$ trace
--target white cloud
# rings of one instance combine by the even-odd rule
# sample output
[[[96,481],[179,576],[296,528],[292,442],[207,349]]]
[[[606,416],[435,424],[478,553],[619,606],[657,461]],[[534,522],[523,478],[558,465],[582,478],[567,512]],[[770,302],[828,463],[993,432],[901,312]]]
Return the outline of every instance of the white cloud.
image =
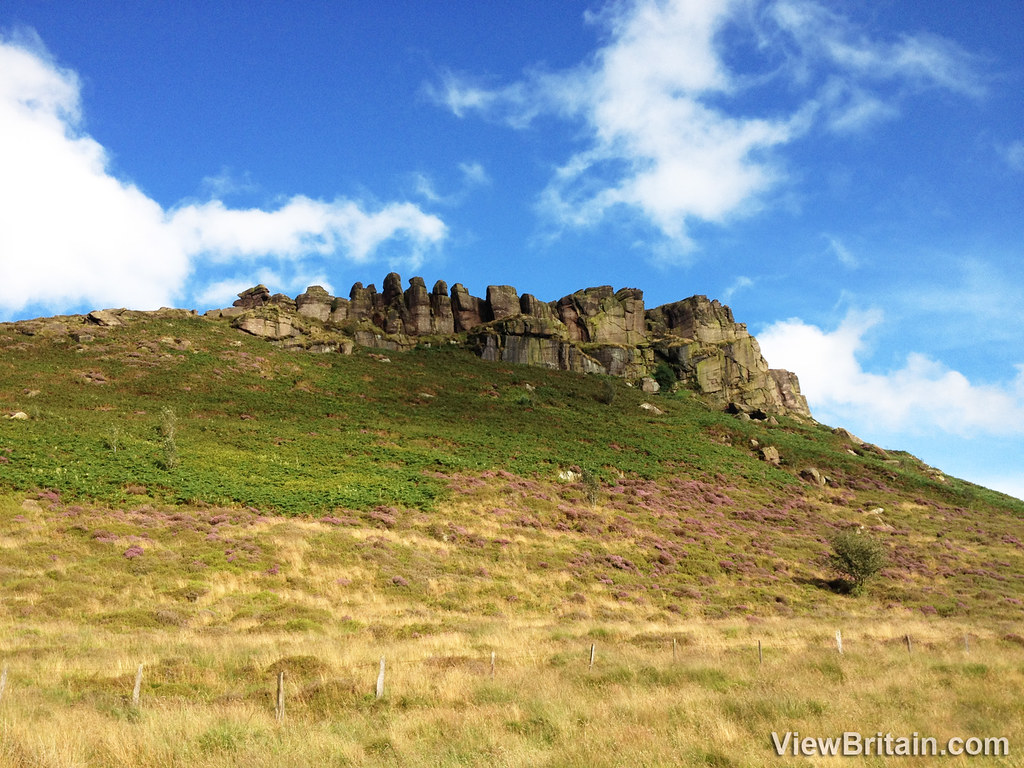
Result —
[[[492,181],[484,166],[480,163],[475,161],[458,163],[457,167],[462,177],[461,188],[448,194],[438,192],[432,179],[424,173],[416,173],[412,175],[415,190],[416,194],[432,203],[450,206],[460,205],[467,199],[470,193],[474,188],[491,185]]]
[[[753,287],[755,283],[751,278],[744,276],[738,276],[728,288],[723,291],[722,297],[723,301],[729,301],[736,292],[748,288]]]
[[[168,212],[132,184],[111,176],[106,150],[83,131],[79,82],[75,73],[55,65],[37,40],[17,43],[0,39],[0,218],[0,313],[15,313],[30,305],[56,310],[82,304],[152,308],[184,299],[188,281],[203,264],[232,262],[251,263],[264,256],[277,260],[287,275],[311,272],[306,263],[313,257],[367,261],[386,248],[397,250],[403,259],[415,265],[447,236],[444,222],[407,202],[372,206],[353,200],[318,201],[297,195],[274,210],[232,210],[219,200],[184,204]],[[207,290],[201,277],[192,290],[201,295]],[[215,178],[206,182],[212,191],[218,186]]]
[[[875,429],[889,431],[905,430],[922,434],[936,430],[965,437],[979,435],[1024,435],[1024,367],[1019,366],[1016,381],[1000,385],[971,383],[965,375],[919,353],[910,353],[902,367],[883,373],[865,371],[860,359],[867,347],[865,339],[869,331],[884,321],[881,310],[866,311],[850,311],[839,327],[830,332],[796,319],[775,323],[757,337],[770,365],[795,371],[817,419],[834,424],[870,424]]]
[[[473,161],[469,162],[458,163],[458,167],[463,175],[464,183],[468,186],[487,186],[491,185],[492,181],[484,166],[479,162]]]
[[[398,238],[408,241],[411,260],[418,262],[422,251],[444,238],[445,226],[437,217],[426,214],[410,203],[393,203],[369,213],[358,203],[343,199],[327,202],[296,196],[275,211],[227,209],[221,201],[187,205],[172,211],[168,221],[170,230],[188,254],[205,255],[215,261],[232,261],[255,258],[269,254],[297,260],[308,254],[326,255],[341,252],[354,261],[365,261],[386,241]]]
[[[496,88],[448,71],[431,95],[460,118],[475,113],[524,129],[541,115],[550,114],[583,125],[583,146],[557,166],[536,207],[560,226],[590,227],[617,208],[636,212],[682,250],[692,247],[689,234],[693,221],[718,222],[759,209],[765,194],[787,178],[776,151],[819,126],[837,133],[852,133],[897,115],[902,92],[880,87],[897,83],[911,90],[932,86],[977,96],[984,91],[973,59],[954,44],[937,37],[908,35],[891,42],[874,40],[846,19],[812,2],[740,0],[635,0],[610,3],[588,18],[607,29],[607,43],[577,67],[557,72],[533,71],[517,82]],[[760,72],[735,71],[730,43],[756,38]],[[771,91],[760,114],[750,114],[751,97],[787,78],[786,86],[801,93],[795,104]]]
[[[1024,171],[1024,141],[1014,141],[1003,149],[1003,154],[1008,165],[1015,171]]]
[[[930,34],[902,35],[895,41],[874,40],[847,18],[830,10],[824,5],[808,0],[780,0],[767,5],[769,15],[800,48],[804,61],[815,58],[827,60],[849,76],[868,81],[899,81],[918,88],[938,87],[971,96],[982,96],[986,90],[983,79],[978,75],[978,60],[951,40]]]
[[[836,237],[825,235],[828,245],[829,252],[842,264],[851,269],[859,266],[859,261],[853,253]]]

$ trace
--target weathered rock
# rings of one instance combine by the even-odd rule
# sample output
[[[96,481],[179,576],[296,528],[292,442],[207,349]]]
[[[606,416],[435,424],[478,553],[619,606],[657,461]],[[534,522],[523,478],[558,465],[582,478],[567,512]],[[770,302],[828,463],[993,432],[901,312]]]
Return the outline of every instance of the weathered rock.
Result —
[[[731,309],[715,300],[710,302],[706,296],[698,295],[674,303],[663,305],[647,312],[646,316],[654,334],[667,335],[713,344],[736,341],[741,338],[749,337],[745,325],[735,323]]]
[[[800,477],[806,481],[818,486],[824,486],[827,482],[827,478],[817,469],[813,467],[808,467],[800,471]]]
[[[502,320],[512,317],[521,313],[519,297],[515,288],[507,285],[493,285],[487,287],[487,302],[489,306],[491,317],[495,320]]]
[[[331,306],[331,311],[329,317],[329,321],[336,325],[341,325],[346,323],[350,317],[350,308],[351,304],[350,300],[340,297],[336,297]]]
[[[480,325],[489,320],[488,313],[482,300],[469,294],[468,290],[460,283],[456,283],[451,289],[451,300],[455,330],[457,332],[467,331]]]
[[[295,302],[298,314],[325,322],[330,318],[335,299],[321,286],[316,285],[307,287],[307,291],[296,297]]]
[[[660,389],[660,385],[653,377],[645,377],[641,379],[641,390],[646,393],[657,393]]]
[[[376,287],[372,284],[364,288],[361,282],[356,282],[350,291],[349,318],[356,321],[369,320],[376,309],[377,297]]]
[[[299,335],[300,331],[293,326],[292,318],[288,314],[282,313],[274,313],[265,315],[247,314],[235,319],[233,326],[252,335],[273,340],[279,340]]]
[[[864,441],[843,428],[833,428],[832,433],[856,445],[863,445]]]
[[[640,404],[639,408],[643,409],[655,415],[664,415],[664,411],[656,406],[650,403],[645,402]]]
[[[391,307],[403,296],[402,281],[400,276],[396,272],[391,272],[386,276],[383,284],[382,299],[384,307]]]
[[[406,325],[405,332],[412,335],[429,335],[434,332],[432,317],[432,305],[431,296],[427,291],[423,277],[412,277],[409,287],[405,292],[404,297],[405,306],[408,312],[408,321]]]
[[[268,304],[286,309],[287,310],[296,310],[296,302],[285,294],[281,293],[276,293],[271,296]]]
[[[430,296],[430,300],[432,324],[432,333],[439,335],[451,335],[455,333],[455,323],[452,306],[452,301],[449,295],[447,284],[440,280],[435,283]]]
[[[519,295],[513,286],[489,285],[486,300],[475,297],[459,282],[448,291],[447,283],[439,280],[428,294],[423,278],[414,277],[404,291],[400,275],[391,272],[385,279],[382,293],[356,282],[347,299],[331,297],[322,287],[312,286],[293,301],[280,294],[271,296],[264,285],[244,291],[230,314],[241,313],[234,321],[242,330],[303,349],[338,350],[339,329],[357,344],[391,350],[403,350],[444,337],[457,344],[456,334],[466,334],[466,344],[484,359],[622,376],[652,392],[657,384],[650,377],[658,360],[670,364],[683,385],[700,393],[709,402],[721,408],[733,403],[738,417],[775,423],[774,414],[810,416],[795,375],[769,368],[755,340],[743,324],[736,323],[729,308],[700,295],[645,311],[642,291],[599,286],[581,290],[548,304],[529,294]],[[208,317],[229,317],[229,310],[220,310]],[[857,444],[858,453],[871,449]]]
[[[780,402],[787,411],[809,418],[812,416],[805,396],[802,395],[797,375],[787,370],[777,369],[770,369],[769,373],[776,386]],[[853,436],[849,435],[855,441],[859,440]]]
[[[269,303],[271,296],[269,289],[264,284],[259,284],[238,294],[238,299],[233,304],[234,307],[239,307],[245,309],[250,309],[259,307]]]
[[[114,327],[124,325],[119,315],[125,310],[106,309],[104,310],[94,310],[87,315],[87,319],[94,324],[103,327]]]
[[[232,306],[232,307],[217,309],[211,309],[204,313],[203,317],[209,319],[216,319],[233,318],[239,316],[248,310],[239,306]]]
[[[781,463],[781,457],[777,448],[773,446],[765,446],[760,449],[761,460],[778,467]]]

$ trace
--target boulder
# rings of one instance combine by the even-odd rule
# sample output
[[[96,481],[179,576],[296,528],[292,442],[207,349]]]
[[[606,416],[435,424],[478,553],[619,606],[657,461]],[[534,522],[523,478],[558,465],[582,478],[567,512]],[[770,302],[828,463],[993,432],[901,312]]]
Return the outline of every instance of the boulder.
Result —
[[[233,304],[234,307],[239,307],[245,309],[250,309],[259,307],[269,303],[271,296],[269,289],[264,284],[259,284],[238,294],[238,299]]]
[[[761,459],[767,463],[777,466],[781,465],[781,457],[778,449],[774,446],[763,446],[759,451]]]
[[[820,471],[813,467],[808,467],[800,471],[800,477],[804,480],[814,485],[821,486],[825,486],[827,482],[827,479]]]
[[[295,302],[298,314],[325,322],[330,319],[335,299],[323,287],[316,285],[307,287],[305,292],[296,297]]]
[[[660,389],[660,385],[653,377],[645,377],[641,379],[641,390],[646,393],[657,393]]]
[[[123,322],[119,316],[124,310],[105,309],[103,310],[94,310],[87,315],[87,319],[94,324],[103,327],[114,327],[123,325]]]
[[[299,335],[301,332],[293,326],[291,317],[283,313],[273,315],[264,315],[246,314],[236,319],[233,324],[237,328],[252,335],[273,340],[280,340]]]

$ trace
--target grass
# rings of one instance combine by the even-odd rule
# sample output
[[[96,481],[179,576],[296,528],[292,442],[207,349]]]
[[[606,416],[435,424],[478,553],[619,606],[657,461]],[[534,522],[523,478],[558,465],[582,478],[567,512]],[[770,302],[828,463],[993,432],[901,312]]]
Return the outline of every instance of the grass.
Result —
[[[1007,736],[1015,748],[1023,744],[1016,693],[1024,682],[1024,503],[934,472],[908,454],[853,445],[824,426],[781,418],[778,424],[742,421],[711,410],[689,393],[647,396],[613,379],[485,363],[448,346],[380,357],[362,349],[349,356],[287,352],[208,320],[147,317],[122,328],[96,329],[90,342],[0,324],[0,410],[29,413],[29,420],[0,420],[0,645],[10,677],[0,705],[0,765],[565,765],[789,766],[800,759],[774,755],[772,730],[827,737],[848,731],[949,736]],[[886,550],[886,568],[855,597],[839,590],[828,567],[829,538],[850,528],[864,530]],[[288,692],[284,725],[274,721],[273,687],[283,670]],[[373,698],[380,656],[388,659],[386,697]],[[136,668],[145,664],[141,707],[129,704]],[[799,479],[808,466],[831,478],[823,488]],[[759,460],[762,445],[778,447],[781,467]],[[666,414],[654,417],[638,406],[650,397]],[[842,629],[845,655],[835,652],[835,629]]]
[[[732,622],[605,625],[591,670],[587,626],[520,621],[490,622],[473,619],[434,634],[379,641],[369,629],[304,636],[285,633],[233,634],[153,630],[123,638],[68,624],[47,625],[31,638],[12,631],[4,639],[12,672],[0,719],[4,734],[0,757],[4,765],[507,765],[701,765],[780,766],[793,764],[792,757],[777,757],[770,743],[772,731],[831,737],[847,731],[933,736],[944,742],[954,736],[1006,736],[1014,746],[1024,738],[1016,693],[1024,679],[1024,650],[987,632],[978,637],[968,656],[947,627],[923,620],[873,627],[870,633],[847,631],[843,657],[828,643],[828,628],[810,620],[773,620],[756,626]],[[286,690],[284,722],[274,720],[276,672],[284,670]],[[129,703],[137,663],[146,662],[139,709]],[[373,698],[379,658],[388,659],[384,699]],[[900,640],[905,629],[918,638],[919,651],[909,657]],[[765,663],[758,664],[756,639],[764,641]],[[673,660],[670,638],[684,638]],[[496,651],[495,675],[490,677],[490,650]]]

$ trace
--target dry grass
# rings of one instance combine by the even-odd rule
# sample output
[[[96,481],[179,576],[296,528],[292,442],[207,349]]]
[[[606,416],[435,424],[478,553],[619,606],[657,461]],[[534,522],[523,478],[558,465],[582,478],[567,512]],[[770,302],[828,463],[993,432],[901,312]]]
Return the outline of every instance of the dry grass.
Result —
[[[834,624],[781,618],[760,623],[685,621],[675,624],[570,624],[538,620],[466,621],[446,633],[397,639],[403,620],[397,616],[387,639],[376,640],[372,632],[307,634],[210,632],[174,629],[126,635],[61,623],[3,631],[10,679],[0,709],[0,764],[12,766],[442,765],[555,766],[669,765],[792,766],[794,757],[776,757],[769,738],[772,731],[831,737],[847,731],[936,736],[1007,736],[1012,747],[1024,743],[1018,696],[1024,681],[1024,647],[1004,640],[1008,626],[964,627],[941,621],[858,621],[843,625],[844,655],[834,649]],[[276,672],[286,671],[286,712],[283,724],[276,723],[273,702]],[[387,658],[385,697],[378,701],[373,694],[380,654]],[[135,668],[146,664],[139,709],[130,704]],[[594,668],[588,668],[590,644],[597,645]],[[970,654],[962,646],[963,632],[971,632]],[[756,641],[763,641],[764,663],[758,664]],[[967,765],[966,759],[947,758],[943,765]],[[912,655],[902,641],[908,632],[914,640]],[[492,650],[498,658],[493,679],[489,665]],[[928,761],[898,759],[899,764],[928,765]]]

